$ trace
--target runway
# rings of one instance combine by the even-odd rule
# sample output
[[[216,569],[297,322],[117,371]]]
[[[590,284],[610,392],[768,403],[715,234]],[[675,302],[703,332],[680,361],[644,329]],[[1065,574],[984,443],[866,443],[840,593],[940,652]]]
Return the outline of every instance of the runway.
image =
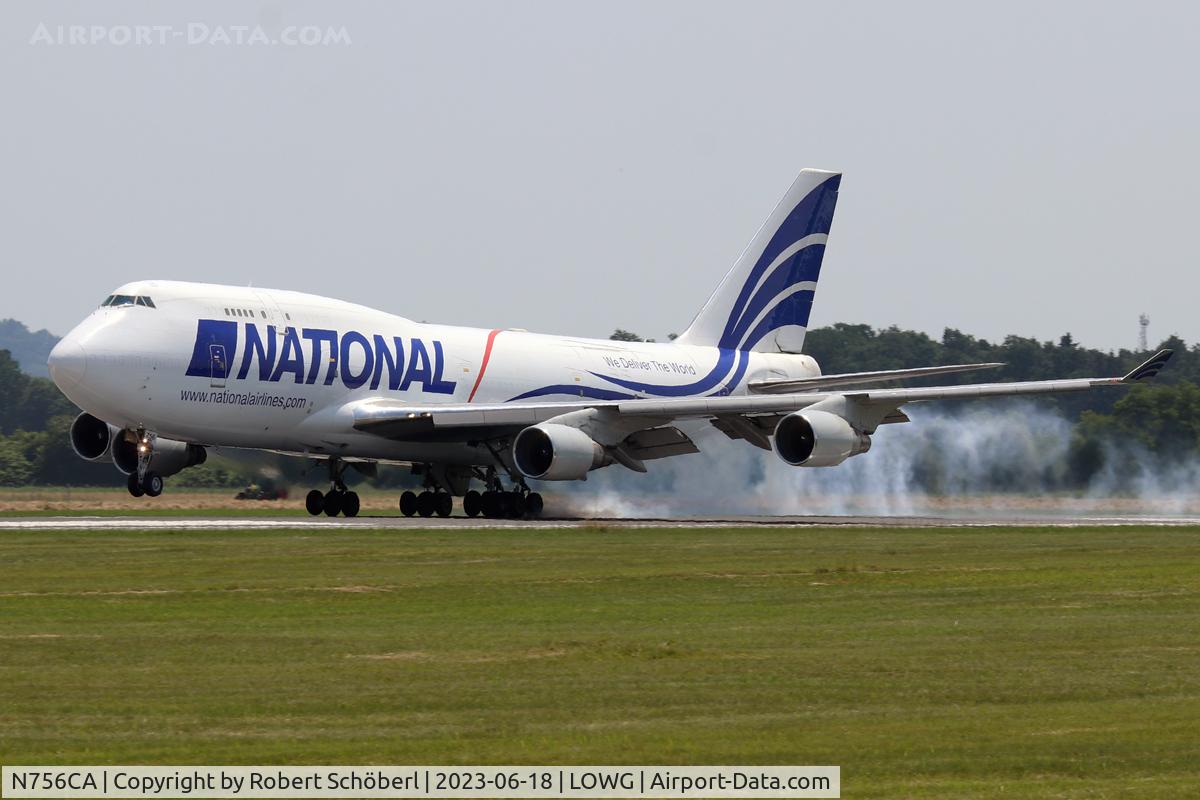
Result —
[[[11,516],[0,519],[0,530],[264,530],[295,529],[333,531],[339,530],[514,529],[546,530],[576,528],[623,529],[654,528],[804,528],[827,526],[891,528],[1081,527],[1148,526],[1200,526],[1200,516],[1122,516],[1002,515],[960,516],[739,516],[692,518],[548,518],[513,520],[459,517],[431,518],[392,516],[361,516],[354,519],[292,516],[205,517],[201,516],[73,516]]]

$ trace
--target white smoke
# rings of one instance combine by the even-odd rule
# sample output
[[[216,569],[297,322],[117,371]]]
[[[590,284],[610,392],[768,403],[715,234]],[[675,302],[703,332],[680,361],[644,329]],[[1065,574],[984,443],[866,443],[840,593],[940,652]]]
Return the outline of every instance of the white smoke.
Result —
[[[1141,445],[1106,442],[1104,448],[1104,466],[1090,483],[1084,495],[1088,499],[1102,502],[1116,498],[1132,499],[1137,501],[1142,512],[1169,515],[1196,514],[1200,507],[1200,463],[1195,459],[1165,462]]]
[[[1001,405],[959,407],[909,406],[912,423],[882,426],[874,436],[872,450],[833,468],[797,468],[786,465],[775,454],[729,438],[707,424],[687,429],[702,453],[649,462],[650,475],[638,475],[616,465],[592,473],[584,484],[539,487],[548,493],[548,511],[594,517],[657,517],[755,515],[973,516],[999,512],[1047,515],[1067,513],[1174,514],[1200,511],[1200,505],[1192,496],[1200,480],[1200,463],[1165,464],[1144,450],[1117,444],[1107,445],[1105,468],[1084,491],[1066,488],[1072,424],[1060,414],[1026,402]]]

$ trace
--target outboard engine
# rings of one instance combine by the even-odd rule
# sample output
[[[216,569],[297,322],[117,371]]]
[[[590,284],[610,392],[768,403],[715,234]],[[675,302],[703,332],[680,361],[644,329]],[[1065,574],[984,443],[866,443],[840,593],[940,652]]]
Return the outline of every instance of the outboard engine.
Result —
[[[781,459],[790,465],[809,467],[836,466],[852,456],[867,452],[871,445],[870,436],[856,429],[845,419],[835,414],[818,410],[806,410],[793,413],[783,418],[777,425],[774,436],[774,449]]]
[[[69,434],[72,447],[75,453],[81,458],[88,461],[96,461],[108,454],[114,442],[121,433],[120,429],[105,422],[85,412],[80,414],[72,423]]]
[[[519,433],[513,443],[512,453],[515,466],[525,477],[544,480],[584,480],[589,471],[608,463],[604,448],[579,429],[565,425],[552,423],[543,423],[526,428]]]

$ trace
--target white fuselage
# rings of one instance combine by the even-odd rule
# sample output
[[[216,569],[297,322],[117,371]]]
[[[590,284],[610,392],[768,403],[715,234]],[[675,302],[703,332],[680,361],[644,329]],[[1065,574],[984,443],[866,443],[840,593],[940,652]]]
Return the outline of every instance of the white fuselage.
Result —
[[[537,403],[565,399],[744,394],[749,381],[803,378],[820,374],[814,359],[801,355],[736,351],[710,347],[588,339],[419,323],[367,307],[297,292],[166,281],[141,281],[122,286],[115,295],[150,298],[153,305],[125,304],[98,308],[65,337],[52,360],[55,380],[68,397],[87,412],[118,427],[149,430],[160,436],[207,446],[266,449],[301,454],[394,461],[481,465],[495,463],[488,448],[476,443],[392,440],[351,428],[350,405],[373,397],[419,406],[481,402]]]

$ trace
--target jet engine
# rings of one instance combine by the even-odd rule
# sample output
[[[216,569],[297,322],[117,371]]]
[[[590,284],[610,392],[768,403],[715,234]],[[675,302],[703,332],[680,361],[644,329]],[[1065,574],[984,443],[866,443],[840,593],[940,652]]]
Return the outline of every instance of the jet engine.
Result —
[[[841,416],[820,410],[806,410],[793,413],[783,418],[777,425],[774,436],[774,449],[781,459],[790,465],[810,467],[836,466],[852,456],[867,452],[871,445],[870,436],[856,429]]]
[[[177,473],[186,468],[204,463],[207,459],[207,451],[203,446],[157,437],[153,443],[153,454],[150,468],[161,477],[166,477]],[[136,473],[138,460],[136,437],[122,435],[112,445],[112,459],[118,470],[127,475]]]
[[[136,472],[138,460],[136,437],[131,433],[103,421],[87,413],[81,413],[70,427],[70,440],[75,453],[87,461],[96,461],[109,454],[118,471],[128,475]],[[204,463],[207,458],[207,450],[202,446],[159,437],[154,440],[151,469],[160,476],[169,476],[189,467]]]
[[[72,424],[69,433],[72,448],[79,457],[88,461],[96,461],[108,454],[113,444],[121,434],[121,430],[87,413],[81,413]]]
[[[544,480],[574,480],[585,479],[588,472],[607,463],[605,449],[579,429],[565,425],[552,423],[543,423],[523,429],[515,438],[512,449],[513,460],[517,468],[525,477]]]

